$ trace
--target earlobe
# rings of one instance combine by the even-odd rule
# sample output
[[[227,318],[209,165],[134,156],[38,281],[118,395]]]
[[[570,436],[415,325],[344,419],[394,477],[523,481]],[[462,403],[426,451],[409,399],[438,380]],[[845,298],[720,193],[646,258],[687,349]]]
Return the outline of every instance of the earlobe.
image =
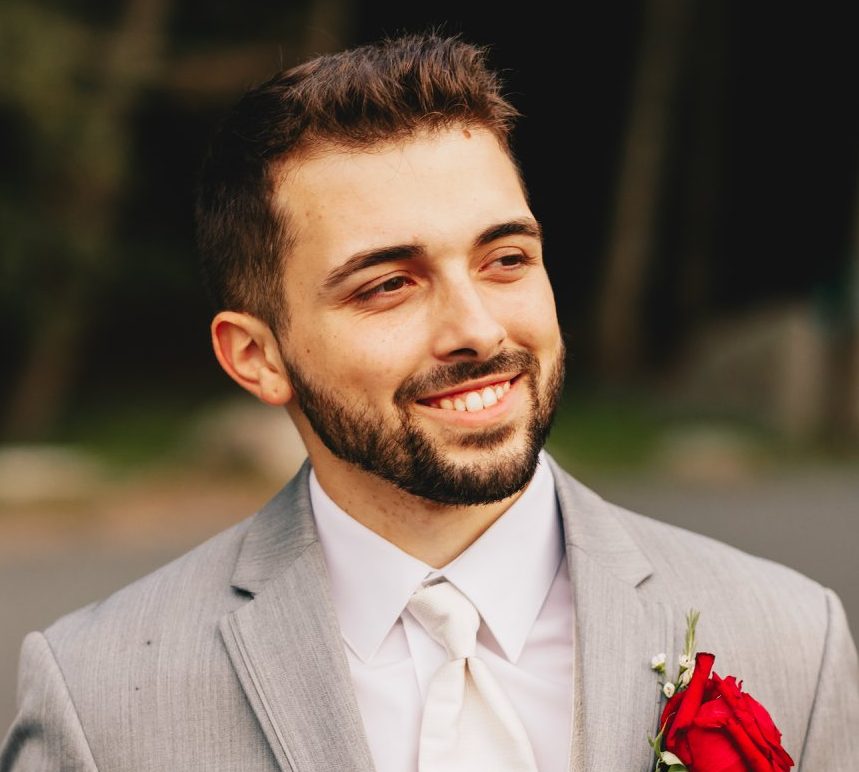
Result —
[[[268,325],[250,314],[223,310],[215,316],[211,324],[211,334],[214,353],[219,363],[226,373],[243,388],[262,401],[272,405],[284,405],[292,398],[292,390],[282,360],[276,338]]]

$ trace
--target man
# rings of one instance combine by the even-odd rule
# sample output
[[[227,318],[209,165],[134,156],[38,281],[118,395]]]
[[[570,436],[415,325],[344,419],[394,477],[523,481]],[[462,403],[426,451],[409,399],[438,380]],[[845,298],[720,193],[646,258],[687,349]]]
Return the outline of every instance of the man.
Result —
[[[455,38],[407,36],[306,62],[248,93],[226,118],[203,170],[198,209],[200,245],[210,288],[219,309],[211,325],[215,354],[228,375],[266,404],[286,407],[306,445],[310,463],[260,512],[146,578],[27,637],[22,652],[18,715],[0,754],[1,770],[416,770],[649,770],[655,762],[646,737],[657,733],[662,694],[649,660],[658,652],[680,653],[688,608],[700,609],[699,649],[715,653],[718,672],[736,674],[771,712],[788,752],[803,770],[859,769],[859,679],[855,647],[836,596],[793,571],[610,505],[566,475],[542,449],[561,390],[564,352],[536,222],[508,138],[514,115],[481,51]]]

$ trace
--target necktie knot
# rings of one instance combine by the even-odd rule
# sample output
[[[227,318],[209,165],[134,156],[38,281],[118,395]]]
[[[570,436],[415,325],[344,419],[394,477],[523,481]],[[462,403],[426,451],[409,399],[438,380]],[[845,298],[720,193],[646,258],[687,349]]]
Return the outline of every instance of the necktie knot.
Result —
[[[422,588],[413,595],[407,607],[412,614],[434,640],[443,646],[450,660],[464,659],[473,655],[476,647],[476,637],[480,622],[479,614],[473,604],[457,589],[450,582],[442,581]]]

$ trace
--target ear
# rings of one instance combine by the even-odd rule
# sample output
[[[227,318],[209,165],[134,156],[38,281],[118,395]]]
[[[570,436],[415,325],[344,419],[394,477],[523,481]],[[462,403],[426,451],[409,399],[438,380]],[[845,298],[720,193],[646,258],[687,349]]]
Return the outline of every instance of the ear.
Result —
[[[250,314],[222,310],[215,316],[211,324],[211,337],[216,358],[226,373],[242,387],[262,401],[272,405],[284,405],[292,398],[293,392],[280,353],[276,338],[268,325]]]

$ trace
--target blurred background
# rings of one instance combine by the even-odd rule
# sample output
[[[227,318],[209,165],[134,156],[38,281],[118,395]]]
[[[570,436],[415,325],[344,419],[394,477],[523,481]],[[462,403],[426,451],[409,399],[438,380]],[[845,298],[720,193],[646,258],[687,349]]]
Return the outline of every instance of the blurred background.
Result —
[[[209,349],[207,304],[198,277],[192,234],[192,196],[196,171],[215,122],[246,88],[310,55],[429,25],[490,47],[490,60],[504,75],[508,94],[523,114],[515,143],[546,238],[546,252],[569,352],[567,389],[549,448],[583,481],[611,500],[793,566],[840,593],[855,633],[859,625],[859,187],[855,38],[847,5],[798,6],[683,0],[595,3],[561,12],[539,1],[508,15],[497,5],[438,0],[429,6],[361,0],[110,0],[3,0],[0,4],[0,314],[3,374],[0,383],[0,735],[12,719],[17,652],[23,635],[73,608],[102,597],[257,509],[295,470],[305,454],[285,413],[257,405],[221,373]]]

